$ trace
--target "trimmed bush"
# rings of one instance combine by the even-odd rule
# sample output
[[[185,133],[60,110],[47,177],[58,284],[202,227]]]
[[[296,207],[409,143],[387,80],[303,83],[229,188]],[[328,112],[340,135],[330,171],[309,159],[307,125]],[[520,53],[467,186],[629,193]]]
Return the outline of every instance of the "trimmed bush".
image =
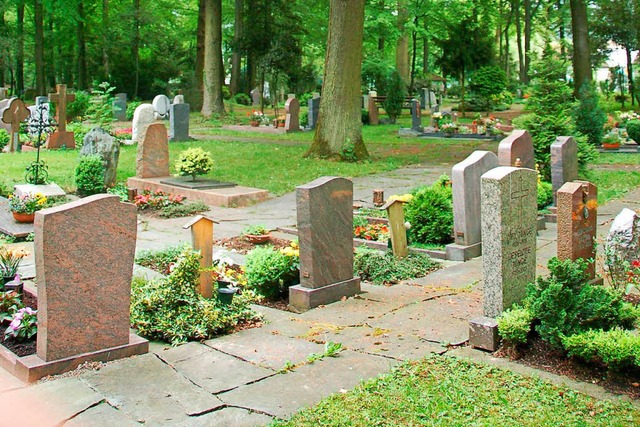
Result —
[[[0,129],[0,150],[1,152],[4,148],[4,147],[8,145],[10,141],[10,136],[8,132],[4,129]]]
[[[526,343],[529,334],[531,330],[531,326],[533,319],[533,315],[528,309],[516,306],[502,313],[497,319],[499,332],[504,341],[510,344],[517,345]]]
[[[75,170],[75,181],[78,194],[82,196],[87,196],[100,193],[105,190],[104,183],[105,166],[101,157],[97,155],[90,155],[81,158],[78,165]]]
[[[197,147],[188,149],[180,153],[178,160],[176,162],[175,169],[179,176],[191,176],[194,181],[198,175],[203,175],[209,172],[213,167],[213,161],[209,152],[205,152],[202,148]]]
[[[244,93],[237,93],[237,94],[233,96],[233,100],[238,104],[243,105],[251,105],[252,102],[250,96]]]
[[[626,130],[629,137],[633,140],[638,143],[640,143],[640,120],[631,120],[627,122],[626,126]]]
[[[552,184],[543,181],[539,181],[537,185],[537,204],[538,210],[542,210],[548,206],[553,202],[553,191]]]
[[[245,276],[249,287],[255,289],[256,292],[268,299],[275,299],[287,295],[289,286],[295,285],[299,283],[299,268],[298,257],[295,253],[287,254],[270,246],[264,247],[257,247],[247,254],[245,262]]]
[[[451,242],[451,236],[453,228],[453,218],[452,195],[451,188],[437,183],[430,187],[423,187],[419,188],[413,192],[414,196],[410,203],[405,204],[405,218],[411,225],[409,232],[410,238],[412,242],[427,244],[445,244]]]
[[[618,370],[629,367],[640,367],[640,336],[636,335],[629,331],[618,329],[614,329],[609,331],[597,330],[592,330],[571,336],[563,339],[563,344],[569,355],[570,356],[578,357],[589,362],[601,362],[611,369]]]
[[[386,86],[386,99],[384,104],[384,108],[392,123],[395,123],[397,118],[400,116],[407,92],[406,88],[406,84],[397,70],[394,70],[389,77]]]
[[[357,248],[354,260],[354,273],[362,279],[377,285],[390,284],[398,283],[399,281],[424,276],[439,267],[438,263],[433,261],[428,255],[420,253],[410,253],[406,258],[400,259],[396,258],[390,251],[384,252],[372,249],[363,246]]]

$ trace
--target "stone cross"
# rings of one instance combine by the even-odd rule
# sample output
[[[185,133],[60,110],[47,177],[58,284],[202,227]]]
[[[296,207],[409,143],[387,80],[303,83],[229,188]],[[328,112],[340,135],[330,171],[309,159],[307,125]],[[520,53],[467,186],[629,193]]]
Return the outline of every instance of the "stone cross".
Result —
[[[213,250],[213,233],[215,220],[199,215],[182,227],[185,229],[191,229],[192,242],[192,246],[195,251],[199,251],[201,255],[200,264],[202,269],[200,277],[199,293],[206,298],[212,298],[213,293],[212,288],[212,273],[210,270],[212,266]]]
[[[535,281],[536,263],[537,184],[537,172],[531,169],[510,167],[496,167],[481,176],[481,209],[484,299],[484,316],[496,317],[513,304],[519,302],[525,297],[527,284]]]
[[[535,157],[533,143],[531,136],[526,130],[514,130],[512,134],[502,140],[499,145],[498,150],[498,155],[500,166],[515,166],[516,159],[521,159],[522,167],[530,169],[535,169]]]
[[[458,261],[464,261],[481,255],[481,175],[498,166],[498,158],[494,153],[487,151],[475,151],[463,161],[453,166],[451,175],[453,203],[454,229],[454,243],[446,246],[447,259]]]
[[[580,181],[566,183],[558,190],[557,197],[557,254],[559,259],[564,260],[568,259],[573,260],[580,258],[589,260],[589,267],[587,271],[591,280],[595,279],[595,259],[596,255],[595,242],[597,227],[597,187],[592,183]]]
[[[299,119],[300,105],[298,100],[294,97],[288,99],[285,104],[286,117],[285,120],[285,130],[287,133],[292,132],[300,132]]]
[[[11,137],[9,147],[9,152],[17,151],[19,146],[19,139],[20,123],[27,119],[30,115],[30,111],[26,106],[23,101],[18,98],[12,98],[9,102],[7,107],[1,111],[3,122],[10,125],[10,133]]]
[[[154,123],[148,126],[144,139],[138,144],[136,163],[136,177],[141,178],[167,177],[170,176],[169,163],[169,155],[167,130],[164,124],[160,123]]]
[[[397,200],[391,200],[384,205],[381,209],[386,209],[388,213],[390,237],[393,253],[396,258],[405,258],[408,254],[407,235],[407,231],[405,227],[404,212],[403,208],[404,202]]]
[[[75,148],[74,133],[66,131],[67,113],[67,102],[71,102],[75,100],[75,94],[67,94],[67,88],[65,84],[57,84],[57,93],[50,93],[48,96],[50,102],[56,103],[56,120],[58,124],[58,128],[55,132],[51,134],[47,143],[47,148],[53,149],[62,147],[71,148]]]
[[[551,178],[552,182],[554,206],[557,206],[557,192],[566,182],[575,181],[578,177],[578,151],[576,142],[572,137],[562,136],[557,138],[550,148],[551,160]]]
[[[322,177],[310,183],[296,188],[298,230],[300,250],[300,285],[289,287],[289,299],[291,308],[301,312],[322,304],[338,301],[344,296],[351,296],[360,292],[360,279],[353,277],[353,183],[345,178],[333,177]]]

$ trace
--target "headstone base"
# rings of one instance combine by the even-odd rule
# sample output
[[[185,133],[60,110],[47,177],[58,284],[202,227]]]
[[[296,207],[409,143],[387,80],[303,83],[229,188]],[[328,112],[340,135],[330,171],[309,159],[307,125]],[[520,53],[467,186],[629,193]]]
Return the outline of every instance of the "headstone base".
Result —
[[[539,216],[537,219],[536,226],[536,230],[539,231],[546,230],[546,220],[545,216]]]
[[[48,140],[46,144],[46,148],[51,149],[56,149],[64,147],[67,149],[75,149],[75,144],[74,133],[69,131],[63,132],[57,131],[50,135]]]
[[[318,288],[307,288],[300,285],[293,286],[289,288],[289,307],[292,311],[299,312],[307,311],[320,305],[326,304],[338,301],[343,297],[349,297],[354,295],[360,293],[360,278],[357,277],[352,279],[345,281]]]
[[[469,331],[469,343],[471,347],[489,351],[492,352],[496,351],[499,347],[500,341],[498,330],[498,325],[496,319],[484,316],[480,316],[469,321],[470,326]]]
[[[557,223],[557,207],[553,206],[554,207],[549,207],[548,210],[551,211],[547,214],[545,214],[545,218],[546,222],[553,223]]]
[[[477,243],[473,245],[467,246],[452,243],[445,246],[446,254],[446,259],[453,261],[466,261],[473,258],[479,257],[482,253],[482,243]]]
[[[22,357],[18,357],[13,353],[0,344],[0,366],[20,380],[29,383],[36,381],[46,376],[59,374],[73,370],[77,367],[86,362],[105,362],[127,357],[144,354],[148,353],[149,347],[148,341],[130,332],[129,342],[128,344],[116,347],[83,354],[67,358],[46,362],[36,355],[31,355]]]
[[[234,187],[238,185],[230,182],[223,182],[215,180],[205,179],[199,179],[193,180],[189,177],[171,177],[162,180],[161,183],[164,184],[173,185],[181,188],[196,189],[205,190],[203,189],[225,188]]]
[[[20,184],[14,186],[14,191],[16,196],[20,197],[27,194],[35,194],[39,193],[47,197],[53,197],[64,196],[67,194],[61,188],[61,187],[54,183],[41,185],[27,184]]]

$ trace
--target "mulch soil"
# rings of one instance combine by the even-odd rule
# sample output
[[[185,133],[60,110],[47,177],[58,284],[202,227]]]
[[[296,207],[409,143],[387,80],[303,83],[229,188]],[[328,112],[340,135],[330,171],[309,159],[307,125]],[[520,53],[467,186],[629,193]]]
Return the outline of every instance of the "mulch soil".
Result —
[[[2,345],[15,354],[20,357],[31,355],[36,353],[37,335],[27,341],[21,342],[16,342],[13,338],[9,338],[3,341]],[[30,307],[37,310],[37,297],[27,292],[25,292],[23,296],[23,302],[26,307]],[[3,323],[2,326],[3,330],[7,327],[9,322]]]
[[[617,372],[608,371],[604,365],[583,362],[579,359],[567,356],[562,352],[554,349],[538,337],[531,339],[526,347],[518,348],[512,348],[503,347],[493,354],[494,356],[508,358],[524,365],[556,374],[565,376],[578,381],[596,384],[615,394],[623,394],[635,399],[640,399],[640,370]]]
[[[231,251],[234,251],[241,254],[246,254],[257,246],[271,245],[278,250],[289,246],[290,242],[289,240],[272,237],[270,237],[269,241],[261,245],[255,245],[251,243],[243,236],[236,236],[229,238],[225,238],[214,241],[214,246],[219,246]]]

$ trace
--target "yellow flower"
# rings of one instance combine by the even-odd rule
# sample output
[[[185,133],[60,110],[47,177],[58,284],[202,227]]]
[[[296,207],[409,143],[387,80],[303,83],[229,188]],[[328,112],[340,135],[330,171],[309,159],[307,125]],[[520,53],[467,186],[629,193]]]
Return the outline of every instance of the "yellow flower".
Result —
[[[297,241],[291,241],[290,246],[295,249],[298,248],[298,244]]]

